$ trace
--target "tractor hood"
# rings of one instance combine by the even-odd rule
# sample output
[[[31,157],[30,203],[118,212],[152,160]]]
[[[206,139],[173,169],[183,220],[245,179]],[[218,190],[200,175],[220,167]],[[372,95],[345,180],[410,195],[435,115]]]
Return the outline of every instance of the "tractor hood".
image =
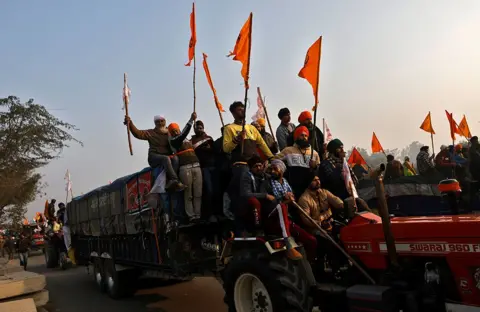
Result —
[[[480,244],[480,215],[453,215],[451,216],[436,216],[414,217],[395,217],[391,218],[392,233],[396,240],[423,239],[431,239],[435,241],[444,238],[477,238]],[[363,213],[353,218],[351,222],[341,230],[341,236],[343,241],[375,240],[379,241],[384,240],[384,236],[381,218],[373,213]]]

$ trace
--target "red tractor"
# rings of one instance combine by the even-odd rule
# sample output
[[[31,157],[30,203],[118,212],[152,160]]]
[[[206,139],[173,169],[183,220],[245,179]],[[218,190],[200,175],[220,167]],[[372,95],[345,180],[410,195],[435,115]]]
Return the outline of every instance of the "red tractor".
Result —
[[[317,258],[317,263],[310,264],[307,260],[293,261],[285,257],[283,241],[267,238],[236,238],[227,243],[223,255],[225,266],[222,277],[226,295],[225,299],[230,311],[243,312],[290,312],[311,311],[315,305],[323,311],[480,311],[480,216],[465,215],[419,217],[390,217],[384,205],[380,212],[381,217],[369,212],[357,213],[348,217],[349,212],[335,217],[335,229],[324,242],[326,252]]]

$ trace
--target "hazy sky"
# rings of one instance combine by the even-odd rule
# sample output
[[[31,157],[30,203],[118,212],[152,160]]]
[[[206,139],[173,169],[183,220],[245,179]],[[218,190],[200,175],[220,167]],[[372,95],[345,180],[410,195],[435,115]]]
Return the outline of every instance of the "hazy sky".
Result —
[[[276,116],[278,109],[288,106],[295,120],[299,112],[312,107],[313,97],[310,85],[296,76],[303,63],[306,50],[320,35],[324,36],[321,69],[319,123],[325,118],[334,136],[340,138],[347,147],[357,145],[369,148],[372,132],[376,132],[384,148],[403,147],[415,139],[429,144],[429,136],[418,128],[428,111],[432,111],[437,146],[450,141],[444,109],[451,110],[458,121],[466,113],[473,135],[479,129],[480,69],[480,1],[413,0],[407,1],[323,1],[245,0],[241,1],[197,0],[197,116],[206,123],[206,131],[218,137],[220,123],[201,63],[201,52],[207,53],[211,73],[220,99],[226,108],[233,100],[243,100],[244,89],[240,74],[241,64],[227,59],[226,54],[233,48],[237,36],[250,11],[254,12],[250,99],[255,103],[255,87],[261,86],[275,129],[279,122]],[[64,173],[68,167],[71,173],[74,194],[88,191],[118,177],[146,167],[147,143],[133,139],[134,156],[129,155],[122,108],[123,73],[127,71],[132,92],[130,115],[139,128],[151,128],[155,114],[165,115],[167,120],[185,124],[192,110],[192,68],[185,67],[190,32],[189,21],[191,0],[164,1],[157,0],[47,1],[2,1],[2,26],[0,30],[0,96],[17,95],[23,100],[30,98],[52,110],[55,115],[78,126],[81,130],[74,135],[85,143],[85,147],[74,145],[42,171],[49,186],[46,190],[49,198],[65,201]],[[39,199],[29,206],[29,216],[42,209],[44,199]],[[253,115],[255,107],[247,111],[248,119]],[[232,119],[228,112],[223,116],[228,123]]]

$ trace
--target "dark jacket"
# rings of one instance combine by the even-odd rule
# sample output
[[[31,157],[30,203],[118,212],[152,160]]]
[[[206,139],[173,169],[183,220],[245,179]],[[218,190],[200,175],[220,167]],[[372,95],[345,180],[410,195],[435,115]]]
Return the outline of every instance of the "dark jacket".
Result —
[[[212,137],[205,135],[201,137],[197,137],[196,135],[192,137],[191,141],[196,154],[199,160],[201,167],[204,168],[214,167],[215,163],[215,159],[214,142]]]
[[[250,171],[245,171],[242,176],[240,183],[240,196],[243,200],[247,200],[252,197],[259,199],[265,199],[267,195],[265,180],[266,180],[266,175],[258,176],[253,175]]]
[[[30,237],[29,236],[25,236],[25,237],[22,238],[22,236],[18,241],[18,251],[19,253],[23,253],[27,252],[30,247],[32,243],[32,241]]]
[[[343,168],[340,164],[336,164],[332,161],[330,159],[326,159],[321,162],[319,170],[319,177],[323,188],[329,191],[334,195],[338,197],[343,200],[351,196],[350,195],[346,187],[345,182],[343,176]],[[352,172],[352,179],[354,175]]]
[[[185,126],[182,131],[179,135],[174,137],[170,137],[169,140],[170,145],[174,152],[174,153],[181,148],[184,140],[185,140],[189,133],[193,125],[193,120],[189,120],[189,121]]]

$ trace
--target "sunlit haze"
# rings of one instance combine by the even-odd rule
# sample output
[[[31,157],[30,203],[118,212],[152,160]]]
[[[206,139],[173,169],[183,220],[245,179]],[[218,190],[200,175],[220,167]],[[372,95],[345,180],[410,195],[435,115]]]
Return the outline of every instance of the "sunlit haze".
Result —
[[[251,11],[254,15],[250,89],[251,106],[247,112],[248,120],[256,110],[256,87],[261,86],[274,129],[278,126],[277,111],[283,107],[289,107],[295,122],[300,111],[313,107],[312,87],[297,75],[303,64],[307,48],[323,34],[318,125],[325,119],[334,136],[340,138],[347,148],[354,145],[369,148],[373,130],[385,148],[402,148],[415,140],[430,144],[430,135],[418,129],[426,114],[431,111],[437,146],[450,142],[448,125],[444,110],[450,110],[459,123],[463,113],[467,116],[472,134],[476,135],[479,128],[480,72],[480,1],[413,0],[407,1],[317,1],[248,0],[240,1],[198,0],[196,4],[197,39],[197,76],[196,81],[198,118],[204,121],[207,132],[217,138],[221,125],[201,63],[201,52],[207,53],[211,73],[220,100],[226,108],[235,100],[243,100],[244,88],[240,72],[241,64],[225,57],[234,45],[239,31]],[[78,195],[147,166],[147,143],[133,139],[134,157],[129,154],[122,108],[123,73],[127,71],[132,92],[130,116],[140,129],[153,127],[153,115],[163,114],[169,122],[186,123],[193,108],[192,67],[185,67],[190,36],[189,21],[192,1],[128,1],[124,0],[82,1],[31,1],[6,1],[2,3],[0,96],[16,95],[25,100],[32,98],[49,108],[54,115],[77,126],[81,130],[73,134],[86,144],[83,148],[74,144],[42,171],[49,199],[65,200],[65,170],[70,169],[74,194]],[[29,217],[43,208],[44,198],[38,198],[29,208]],[[233,121],[228,112],[223,115],[226,122]]]

